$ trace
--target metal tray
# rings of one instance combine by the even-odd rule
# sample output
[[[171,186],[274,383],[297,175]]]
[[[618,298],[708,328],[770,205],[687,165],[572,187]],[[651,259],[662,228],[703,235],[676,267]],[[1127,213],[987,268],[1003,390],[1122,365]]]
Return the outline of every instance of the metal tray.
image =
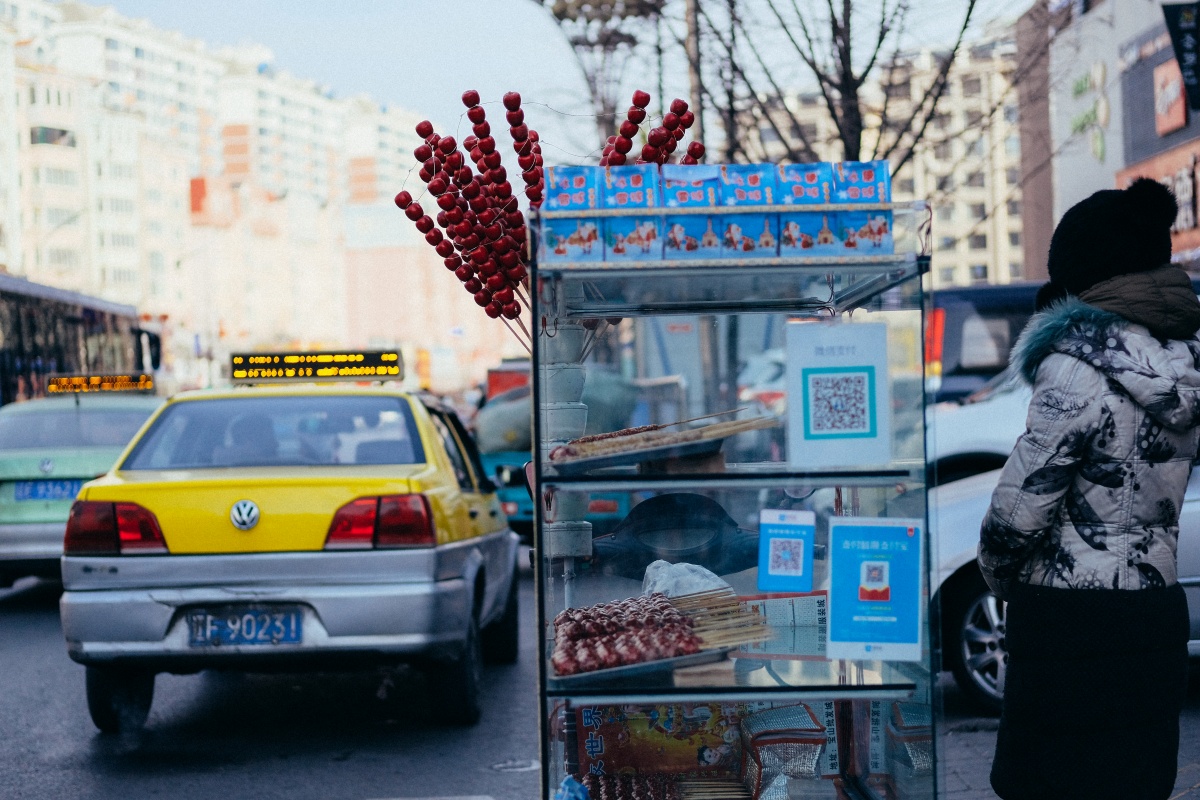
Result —
[[[634,677],[724,660],[734,647],[722,647],[703,650],[694,654],[590,671],[567,676],[548,675],[547,679],[552,688],[568,688],[596,682],[617,680],[629,677]]]
[[[587,457],[581,457],[558,461],[547,461],[547,466],[552,467],[559,475],[572,475],[610,467],[634,465],[647,461],[695,456],[708,455],[718,452],[723,444],[725,438],[711,438],[676,444],[670,444]]]

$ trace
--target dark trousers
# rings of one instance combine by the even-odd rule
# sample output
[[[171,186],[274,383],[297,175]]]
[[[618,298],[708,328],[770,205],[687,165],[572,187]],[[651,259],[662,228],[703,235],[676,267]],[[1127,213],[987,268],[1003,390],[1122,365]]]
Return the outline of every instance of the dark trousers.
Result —
[[[1135,591],[1063,589],[1017,585],[1008,601],[1006,640],[1009,655],[1003,707],[991,777],[992,787],[1003,800],[1165,800],[1171,796],[1177,769],[1179,718],[1187,688],[1189,621],[1185,595],[1181,586]]]

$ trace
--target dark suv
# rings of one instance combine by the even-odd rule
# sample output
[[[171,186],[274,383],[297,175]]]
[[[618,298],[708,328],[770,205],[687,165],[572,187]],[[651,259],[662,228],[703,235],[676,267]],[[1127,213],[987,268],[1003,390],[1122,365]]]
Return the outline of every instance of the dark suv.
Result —
[[[932,293],[932,308],[927,319],[925,352],[928,399],[935,402],[960,399],[978,390],[1008,365],[1010,350],[1034,310],[1038,283],[1013,284],[939,289]]]

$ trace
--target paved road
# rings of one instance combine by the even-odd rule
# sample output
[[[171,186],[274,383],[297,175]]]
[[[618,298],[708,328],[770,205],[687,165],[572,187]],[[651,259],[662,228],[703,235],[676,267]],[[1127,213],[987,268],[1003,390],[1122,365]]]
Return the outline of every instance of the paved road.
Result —
[[[426,699],[422,679],[413,671],[316,676],[203,674],[191,676],[160,675],[146,733],[137,740],[121,741],[98,735],[87,716],[83,669],[66,656],[57,615],[57,594],[41,586],[21,586],[16,593],[0,593],[0,678],[4,691],[0,707],[0,798],[76,798],[125,800],[129,798],[212,799],[268,798],[350,800],[381,798],[479,800],[530,800],[537,797],[537,730],[535,704],[536,670],[531,639],[533,585],[528,574],[522,584],[523,641],[529,642],[515,667],[489,667],[485,676],[486,705],[480,725],[464,729],[444,725]]]
[[[0,797],[34,800],[71,797],[122,800],[130,797],[178,800],[261,798],[352,800],[395,798],[412,800],[532,800],[537,796],[536,670],[532,653],[533,586],[527,574],[521,588],[524,651],[517,666],[489,668],[486,674],[486,705],[481,725],[463,730],[443,724],[425,697],[423,680],[415,672],[338,674],[321,676],[202,674],[158,677],[154,707],[145,734],[136,740],[116,740],[97,734],[86,713],[82,669],[66,657],[57,617],[57,593],[43,586],[23,584],[13,593],[0,593],[0,677],[4,693],[0,708]],[[994,800],[987,780],[997,720],[977,714],[943,675],[946,718],[940,732],[940,796],[949,800]],[[1184,714],[1179,776],[1174,800],[1200,800],[1200,680],[1194,682]]]

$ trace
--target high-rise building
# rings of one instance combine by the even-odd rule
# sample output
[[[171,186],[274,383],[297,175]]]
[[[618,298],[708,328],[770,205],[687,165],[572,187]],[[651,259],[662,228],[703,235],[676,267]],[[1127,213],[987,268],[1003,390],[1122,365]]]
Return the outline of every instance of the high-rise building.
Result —
[[[224,173],[234,181],[248,181],[280,196],[296,191],[311,196],[323,203],[339,201],[342,197],[344,104],[332,97],[331,92],[313,81],[301,79],[274,68],[272,52],[262,47],[244,47],[220,52],[225,70],[219,82],[217,112],[223,149]]]
[[[1019,112],[1013,75],[1017,65],[1013,26],[1005,24],[990,26],[984,38],[963,44],[949,72],[949,79],[934,116],[911,158],[892,175],[894,200],[928,199],[934,207],[932,287],[978,283],[1006,283],[1023,277]],[[795,150],[806,139],[822,160],[841,160],[843,151],[835,127],[819,93],[796,93],[786,99],[789,113],[775,112],[770,121],[760,118],[753,127],[757,145],[773,159],[783,159],[787,151],[782,136],[790,140]],[[907,119],[933,83],[944,53],[927,50],[904,56],[888,68],[877,70],[876,75],[889,79],[887,86],[875,83],[863,87],[867,112],[864,157],[872,151],[885,98],[890,122]]]
[[[167,352],[180,386],[204,384],[219,375],[231,350],[271,347],[399,346],[427,351],[438,388],[451,388],[517,348],[477,307],[390,199],[413,175],[416,115],[360,97],[340,100],[318,83],[276,70],[270,50],[254,44],[212,51],[202,42],[78,1],[6,0],[0,3],[0,271],[134,305],[166,332]]]

